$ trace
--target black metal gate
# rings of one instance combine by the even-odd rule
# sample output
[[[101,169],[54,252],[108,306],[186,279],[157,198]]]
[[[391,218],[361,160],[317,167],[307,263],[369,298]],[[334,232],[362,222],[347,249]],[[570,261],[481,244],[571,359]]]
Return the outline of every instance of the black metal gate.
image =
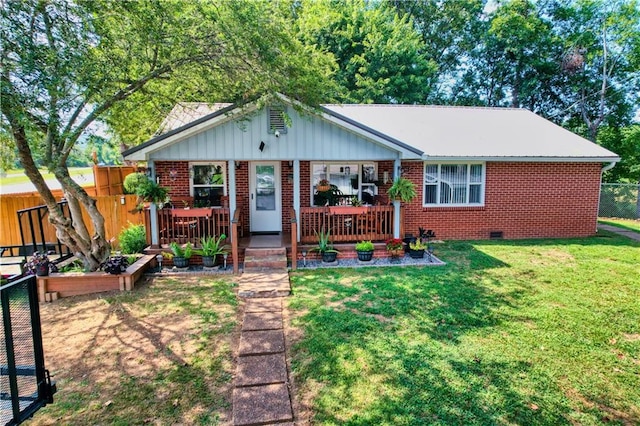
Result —
[[[53,401],[53,395],[56,391],[55,384],[51,384],[49,373],[45,368],[44,363],[40,317],[35,276],[28,276],[0,286],[0,301],[2,308],[2,321],[0,325],[1,338],[0,349],[0,425],[17,425],[29,418],[40,408]]]

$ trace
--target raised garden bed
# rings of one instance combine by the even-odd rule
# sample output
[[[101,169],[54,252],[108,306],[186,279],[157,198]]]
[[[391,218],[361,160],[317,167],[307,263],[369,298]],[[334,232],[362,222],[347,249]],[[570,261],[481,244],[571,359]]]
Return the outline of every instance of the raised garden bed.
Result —
[[[114,275],[103,272],[78,272],[52,273],[47,276],[37,277],[38,285],[38,297],[40,302],[54,300],[60,297],[65,297],[117,290],[124,291],[130,291],[134,289],[135,284],[150,266],[155,266],[155,255],[144,255],[134,263],[127,268],[126,271],[119,275]]]

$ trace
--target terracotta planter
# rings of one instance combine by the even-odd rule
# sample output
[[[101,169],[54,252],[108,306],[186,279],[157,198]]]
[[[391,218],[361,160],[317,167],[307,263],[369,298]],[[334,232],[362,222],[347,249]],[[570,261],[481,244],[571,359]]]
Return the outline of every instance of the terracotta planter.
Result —
[[[404,248],[398,248],[400,249],[396,249],[388,250],[388,251],[391,256],[395,258],[404,256],[405,252]]]
[[[325,192],[330,190],[330,185],[317,185],[316,188],[318,192]]]

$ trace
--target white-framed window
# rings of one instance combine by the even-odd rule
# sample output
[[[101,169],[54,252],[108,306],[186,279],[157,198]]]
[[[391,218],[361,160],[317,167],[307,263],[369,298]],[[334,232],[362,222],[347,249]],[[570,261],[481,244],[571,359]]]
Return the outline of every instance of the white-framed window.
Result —
[[[321,201],[327,201],[317,197],[318,193],[317,186],[321,180],[328,180],[331,185],[335,185],[341,194],[335,204],[350,204],[354,196],[364,204],[374,204],[374,198],[378,192],[377,183],[378,179],[377,172],[377,164],[372,162],[361,163],[353,162],[311,162],[311,206],[319,206]]]
[[[424,185],[423,206],[479,206],[484,205],[485,163],[444,163],[440,164],[430,163],[425,163],[424,168]]]
[[[209,207],[222,206],[222,196],[226,195],[226,166],[224,162],[195,162],[190,164],[190,190],[191,194],[194,198],[194,207]]]

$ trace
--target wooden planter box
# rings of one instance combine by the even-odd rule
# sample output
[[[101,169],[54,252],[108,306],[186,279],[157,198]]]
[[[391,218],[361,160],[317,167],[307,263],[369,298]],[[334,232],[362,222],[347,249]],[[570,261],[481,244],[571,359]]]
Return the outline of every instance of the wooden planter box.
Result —
[[[149,267],[151,263],[155,263],[155,255],[145,255],[128,267],[126,271],[119,275],[114,275],[103,272],[83,272],[51,273],[49,276],[37,277],[38,287],[38,297],[40,302],[45,302],[48,293],[57,293],[59,297],[65,297],[117,290],[124,291],[129,291],[133,290],[135,284]]]

